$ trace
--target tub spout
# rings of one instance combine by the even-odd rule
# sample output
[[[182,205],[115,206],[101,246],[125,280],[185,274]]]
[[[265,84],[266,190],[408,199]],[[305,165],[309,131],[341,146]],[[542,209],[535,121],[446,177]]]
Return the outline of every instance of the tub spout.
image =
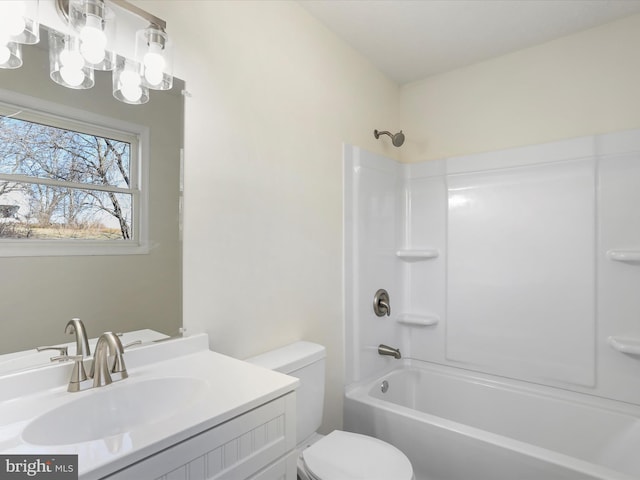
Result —
[[[383,344],[378,345],[378,351],[379,355],[393,356],[396,359],[400,359],[401,355],[400,350]]]

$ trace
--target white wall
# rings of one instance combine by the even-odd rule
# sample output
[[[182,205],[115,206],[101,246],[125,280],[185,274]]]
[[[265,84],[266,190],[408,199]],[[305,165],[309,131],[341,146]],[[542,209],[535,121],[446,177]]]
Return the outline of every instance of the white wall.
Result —
[[[328,349],[328,387],[324,429],[341,426],[343,376],[342,259],[342,141],[390,155],[397,153],[372,137],[374,128],[398,129],[399,88],[293,2],[236,1],[141,1],[140,6],[165,19],[176,46],[176,75],[184,79],[191,96],[186,103],[186,134],[184,242],[184,324],[190,331],[208,331],[213,350],[243,358],[301,338],[325,344]]]
[[[401,122],[408,141],[402,149],[402,162],[415,162],[547,142],[563,139],[640,127],[640,56],[637,49],[640,44],[640,14],[573,35],[404,86],[401,90]]]

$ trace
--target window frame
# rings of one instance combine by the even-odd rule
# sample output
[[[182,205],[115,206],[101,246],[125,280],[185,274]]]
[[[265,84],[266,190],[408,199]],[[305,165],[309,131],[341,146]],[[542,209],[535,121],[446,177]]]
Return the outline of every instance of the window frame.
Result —
[[[0,89],[0,114],[23,120],[126,142],[130,144],[130,188],[56,181],[52,179],[0,173],[0,180],[6,180],[85,189],[89,186],[96,190],[132,194],[132,216],[131,229],[133,234],[131,239],[103,240],[75,239],[71,240],[15,239],[0,239],[0,257],[43,256],[116,255],[141,254],[148,254],[150,250],[149,237],[149,164],[150,136],[148,127],[20,94]]]

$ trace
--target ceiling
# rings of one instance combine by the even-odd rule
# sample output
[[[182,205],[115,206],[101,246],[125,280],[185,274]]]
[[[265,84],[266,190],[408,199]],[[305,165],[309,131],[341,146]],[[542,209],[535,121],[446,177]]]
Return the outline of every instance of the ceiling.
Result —
[[[368,59],[390,78],[401,85],[514,51],[522,49],[640,12],[640,0],[299,0],[300,4],[314,16]]]

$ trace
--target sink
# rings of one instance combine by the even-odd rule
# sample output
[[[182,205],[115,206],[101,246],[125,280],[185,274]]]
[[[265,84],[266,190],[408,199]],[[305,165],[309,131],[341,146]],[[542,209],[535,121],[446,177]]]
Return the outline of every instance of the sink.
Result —
[[[136,382],[128,381],[75,394],[78,398],[72,400],[37,417],[27,424],[22,433],[22,441],[34,445],[64,445],[88,442],[126,433],[138,427],[163,421],[177,415],[200,397],[208,387],[206,381],[197,378],[181,377],[152,378]]]

